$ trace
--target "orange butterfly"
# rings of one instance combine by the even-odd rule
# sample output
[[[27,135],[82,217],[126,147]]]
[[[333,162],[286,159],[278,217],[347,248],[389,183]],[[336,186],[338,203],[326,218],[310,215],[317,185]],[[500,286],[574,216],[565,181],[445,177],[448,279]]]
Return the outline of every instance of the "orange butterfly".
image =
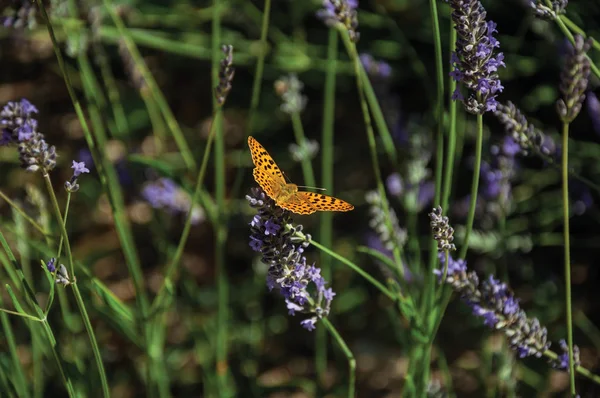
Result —
[[[248,142],[254,165],[253,175],[255,180],[270,198],[274,200],[278,206],[298,214],[311,214],[317,211],[349,211],[354,209],[354,206],[340,199],[331,196],[305,191],[299,191],[296,184],[286,182],[281,171],[272,158],[260,143],[251,136],[248,136]]]

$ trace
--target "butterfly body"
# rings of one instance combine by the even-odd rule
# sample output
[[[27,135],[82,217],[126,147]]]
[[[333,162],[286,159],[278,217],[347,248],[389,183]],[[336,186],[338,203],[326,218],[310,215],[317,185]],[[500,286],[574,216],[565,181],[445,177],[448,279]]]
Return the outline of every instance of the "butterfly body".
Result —
[[[268,196],[275,201],[278,206],[298,214],[311,214],[317,211],[348,211],[353,210],[354,206],[340,199],[326,195],[305,191],[299,191],[297,185],[292,183],[287,183],[281,171],[272,158],[260,143],[251,136],[249,136],[248,141],[254,165],[253,175],[256,181]]]

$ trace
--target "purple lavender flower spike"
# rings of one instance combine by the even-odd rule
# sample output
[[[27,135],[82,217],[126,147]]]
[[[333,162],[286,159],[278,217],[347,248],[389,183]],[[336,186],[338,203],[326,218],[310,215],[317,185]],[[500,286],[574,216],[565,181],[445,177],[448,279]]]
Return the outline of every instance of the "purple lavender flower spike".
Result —
[[[456,81],[466,86],[470,94],[465,98],[458,87],[452,96],[453,99],[463,101],[467,111],[476,114],[482,114],[489,111],[495,111],[497,104],[496,97],[498,93],[502,92],[503,88],[497,74],[498,68],[505,66],[503,53],[495,53],[495,49],[500,46],[493,34],[497,32],[495,23],[491,21],[486,21],[486,11],[478,0],[449,0],[452,10],[452,16],[457,34],[456,52],[451,57],[451,64],[452,70],[449,75]]]
[[[591,39],[585,39],[579,35],[575,35],[574,40],[574,45],[569,47],[569,53],[566,58],[566,61],[561,74],[560,90],[563,95],[556,103],[557,111],[561,119],[565,123],[571,123],[578,115],[582,107],[589,81],[589,77],[591,68],[589,59],[585,56],[591,47]]]
[[[468,270],[465,259],[454,260],[448,252],[453,246],[447,237],[452,235],[453,230],[449,223],[447,217],[441,217],[442,209],[439,207],[434,209],[430,214],[432,230],[435,238],[438,242],[438,248],[441,267],[433,272],[440,278],[440,282],[450,285],[466,304],[470,306],[474,315],[482,318],[485,325],[493,329],[502,331],[507,338],[511,347],[522,357],[533,355],[539,357],[550,348],[550,344],[547,340],[547,331],[536,318],[528,318],[524,310],[520,308],[518,299],[513,294],[505,283],[498,280],[491,275],[481,282],[475,272]]]
[[[528,318],[527,314],[520,307],[518,301],[506,285],[492,276],[480,283],[479,279],[473,270],[468,273],[465,260],[455,260],[449,256],[449,262],[445,282],[450,285],[473,310],[473,314],[482,318],[485,325],[495,330],[501,330],[507,337],[511,347],[518,353],[519,357],[534,356],[539,357],[550,348],[550,344],[547,340],[547,329],[541,326],[537,318]],[[442,269],[434,272],[439,276],[443,275],[443,268],[446,257],[444,253],[439,253]]]
[[[276,206],[274,201],[268,197],[260,188],[253,188],[250,195],[245,196],[251,207],[257,209],[258,213],[249,224],[251,232],[249,244],[252,250],[261,253],[261,261],[269,266],[267,274],[267,287],[271,290],[276,289],[284,297],[289,315],[294,315],[298,312],[308,314],[309,318],[302,321],[301,325],[308,330],[314,330],[318,320],[329,315],[331,302],[335,294],[331,288],[326,288],[327,283],[321,275],[320,270],[314,264],[308,265],[303,254],[304,250],[310,243],[310,235],[302,233],[302,225],[293,225],[292,220],[292,214],[288,211]],[[309,290],[311,286],[315,287]]]

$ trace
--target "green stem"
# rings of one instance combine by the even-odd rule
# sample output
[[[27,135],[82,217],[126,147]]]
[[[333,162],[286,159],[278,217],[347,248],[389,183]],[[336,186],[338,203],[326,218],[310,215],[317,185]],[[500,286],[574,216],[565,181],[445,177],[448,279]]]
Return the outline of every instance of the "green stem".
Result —
[[[474,164],[469,211],[467,219],[466,230],[464,240],[461,249],[459,259],[465,259],[468,248],[469,240],[473,226],[476,207],[480,174],[483,139],[483,116],[479,113],[477,116],[477,135],[475,153],[475,162]]]
[[[455,159],[457,127],[457,102],[451,98],[455,90],[458,83],[451,78],[449,80],[449,91],[448,96],[450,121],[448,139],[448,144],[446,148],[445,165],[444,170],[445,172],[443,180],[444,184],[441,205],[442,209],[447,210],[452,189],[453,171]],[[450,28],[450,53],[455,52],[457,34],[455,29],[452,25]]]
[[[294,112],[290,114],[292,120],[293,130],[297,144],[301,149],[306,147],[307,141],[304,132],[304,130],[300,116],[299,112]],[[310,187],[316,187],[316,183],[313,168],[309,156],[303,156],[301,161],[301,165],[306,185]]]
[[[329,67],[326,72],[325,81],[325,89],[323,101],[323,118],[321,148],[321,186],[330,192],[333,192],[334,186],[333,169],[335,110],[335,97],[337,76],[336,72],[338,52],[338,38],[336,29],[329,29],[327,57]],[[324,329],[320,328],[316,331],[315,358],[316,373],[321,377],[326,374],[327,360],[327,337]],[[332,224],[333,216],[332,212],[323,212],[320,216],[320,223],[319,238],[325,247],[331,247],[333,243],[333,228]],[[332,258],[324,253],[320,257],[321,274],[326,280],[330,281],[331,275]]]
[[[321,321],[327,329],[331,335],[334,341],[336,341],[343,352],[348,362],[349,371],[348,392],[348,398],[354,398],[356,394],[356,361],[352,352],[339,333],[335,327],[331,323],[327,318],[322,318]]]
[[[63,361],[64,362],[58,350],[57,344],[56,340],[48,323],[46,319],[42,323],[43,328],[50,345],[51,350],[60,374],[64,384],[70,397],[78,397],[71,382],[70,377],[66,373],[62,365]]]
[[[572,31],[584,37],[584,38],[588,38],[588,36],[583,29],[582,29],[578,26],[565,15],[560,15],[560,18],[563,23]],[[594,38],[590,37],[592,44],[593,48],[600,51],[600,42]]]
[[[558,24],[559,28],[568,39],[573,46],[575,44],[575,40],[573,34],[569,30],[565,24],[562,18],[555,18],[554,21]],[[594,60],[591,59],[588,54],[585,54],[585,57],[588,59],[591,71],[596,75],[596,77],[600,78],[600,69],[595,65]],[[549,0],[546,0],[547,3],[550,3]]]
[[[571,290],[571,274],[570,251],[569,209],[568,170],[568,156],[569,158],[568,146],[569,124],[563,121],[562,130],[562,195],[563,207],[564,261],[565,285],[565,294],[567,333],[568,348],[569,354],[569,372],[570,388],[572,396],[576,396],[575,381],[575,376],[573,354],[573,324],[572,313]]]
[[[353,60],[355,69],[357,89],[359,95],[362,112],[367,134],[373,170],[376,178],[377,188],[381,199],[387,227],[389,231],[393,231],[393,227],[391,224],[391,219],[389,205],[382,180],[379,164],[375,137],[371,121],[369,110],[363,89],[363,81],[367,82],[366,73],[363,68],[358,55],[355,43],[350,40],[348,32],[344,28],[340,28],[340,32],[350,58]],[[397,263],[398,273],[402,278],[404,274],[404,269],[400,253],[400,248],[395,244],[392,251],[396,265]],[[382,128],[388,131],[384,121]],[[371,85],[367,83],[367,87]]]
[[[217,293],[217,313],[216,360],[216,367],[218,391],[220,397],[230,396],[232,388],[228,381],[228,355],[229,288],[226,271],[226,255],[225,251],[227,238],[227,233],[225,193],[226,188],[225,173],[225,145],[222,128],[222,113],[216,110],[220,107],[213,95],[213,109],[217,133],[215,141],[215,201],[218,205],[217,216],[217,223],[213,225],[216,234],[215,247],[215,257]],[[221,53],[221,16],[217,6],[220,0],[214,0],[214,11],[211,29],[212,33],[212,86],[216,87],[219,82],[219,61]]]
[[[271,0],[265,0],[262,20],[260,42],[260,52],[257,59],[256,68],[254,75],[252,90],[252,94],[249,112],[247,131],[247,135],[251,135],[253,131],[253,123],[256,116],[256,112],[259,103],[260,97],[262,80],[267,49],[268,44],[267,39],[269,28],[269,22],[271,6]]]
[[[193,217],[192,211],[195,204],[198,203],[204,182],[204,180],[217,127],[216,123],[217,115],[221,113],[221,108],[217,108],[213,117],[213,120],[206,145],[204,151],[202,162],[195,186],[193,195],[191,199],[190,209],[187,215],[181,236],[176,250],[171,261],[167,267],[164,278],[164,282],[159,291],[151,307],[151,313],[160,310],[164,304],[167,293],[173,289],[176,282],[176,273],[188,239],[191,229]]]
[[[330,256],[350,267],[354,271],[364,278],[392,301],[396,301],[397,299],[396,295],[393,293],[382,284],[362,269],[357,265],[345,258],[332,251],[326,247],[317,242],[313,239],[311,239],[309,244],[313,245]],[[296,235],[301,238],[306,238],[302,233],[297,232]]]
[[[72,289],[90,341],[100,377],[101,386],[104,397],[110,397],[110,392],[102,359],[93,328],[90,322],[88,314],[76,283],[76,279],[74,271],[74,264],[69,239],[54,190],[48,173],[44,173],[43,177],[52,205],[53,211],[61,232],[61,238],[64,242],[69,272],[69,276],[71,280],[70,285]],[[60,262],[59,257],[56,262]]]

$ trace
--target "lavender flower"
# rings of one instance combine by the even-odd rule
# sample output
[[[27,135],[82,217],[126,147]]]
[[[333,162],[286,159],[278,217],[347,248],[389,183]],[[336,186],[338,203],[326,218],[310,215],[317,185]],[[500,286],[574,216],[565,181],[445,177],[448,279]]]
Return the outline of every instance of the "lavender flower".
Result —
[[[51,258],[46,264],[46,268],[49,273],[55,274],[55,278],[56,284],[64,285],[65,286],[71,283],[66,267],[62,264],[59,265],[57,270],[56,263],[57,262],[56,258]]]
[[[399,197],[404,190],[404,184],[401,177],[398,173],[391,173],[386,179],[386,187],[388,191],[392,196]]]
[[[568,0],[552,0],[552,7],[547,6],[544,0],[531,0],[529,4],[532,9],[537,17],[544,19],[552,20],[556,19],[558,15],[566,13],[566,8],[568,4]]]
[[[7,145],[12,143],[16,143],[30,139],[37,128],[37,120],[33,118],[33,114],[38,113],[38,109],[26,99],[22,99],[18,102],[8,102],[0,112],[0,124],[2,127],[2,138],[0,141],[0,145]]]
[[[361,62],[364,68],[369,75],[374,78],[384,79],[388,79],[391,75],[392,71],[390,65],[382,61],[377,61],[369,54],[364,53],[360,55]]]
[[[177,214],[181,213],[186,214],[191,208],[192,214],[192,225],[197,224],[204,220],[205,216],[202,208],[198,206],[192,206],[191,199],[188,193],[182,189],[172,180],[168,178],[160,178],[155,181],[146,184],[142,191],[142,195],[147,202],[155,209],[163,209],[172,214]]]
[[[521,151],[520,146],[510,136],[506,136],[501,145],[495,145],[491,146],[492,158],[490,162],[482,162],[482,166],[480,172],[482,183],[481,193],[488,203],[488,207],[490,203],[497,204],[503,213],[508,209],[510,201],[512,189],[512,183],[515,176],[518,165],[515,155]],[[495,213],[488,208],[487,213]]]
[[[282,99],[282,103],[280,109],[287,114],[300,113],[303,111],[307,103],[307,97],[301,94],[304,85],[294,73],[287,76],[279,78],[274,85],[277,95]]]
[[[452,54],[451,63],[452,69],[451,76],[455,81],[463,83],[470,92],[468,98],[465,100],[458,86],[453,94],[452,99],[464,101],[466,110],[475,114],[482,114],[488,111],[495,111],[497,103],[496,99],[497,93],[502,92],[503,88],[497,74],[498,68],[505,66],[503,61],[504,57],[502,53],[494,54],[494,49],[499,46],[499,41],[492,35],[497,32],[495,23],[491,21],[486,22],[486,12],[478,0],[450,0],[452,11],[452,16],[457,34],[456,52]]]
[[[551,362],[552,367],[557,369],[564,370],[569,372],[569,352],[568,345],[564,339],[560,339],[559,343],[562,353],[558,356],[557,360]],[[578,346],[574,345],[573,348],[573,353],[574,367],[576,368],[581,365],[580,354],[580,350]]]
[[[79,185],[77,182],[78,177],[83,173],[88,173],[91,171],[85,167],[85,162],[79,162],[73,161],[72,166],[73,171],[74,169],[73,175],[70,180],[65,182],[65,189],[69,192],[75,192],[79,190]]]
[[[442,216],[442,208],[438,206],[429,213],[430,220],[430,224],[433,234],[434,240],[436,240],[438,244],[438,251],[443,252],[456,250],[453,240],[454,229],[449,224],[449,220],[447,216]]]
[[[405,244],[407,240],[407,231],[400,227],[397,215],[393,209],[388,206],[389,210],[389,219],[387,218],[386,213],[383,209],[387,204],[387,199],[381,197],[377,191],[370,191],[365,196],[366,201],[370,204],[369,210],[370,218],[369,225],[377,234],[381,242],[387,250],[391,250],[394,248],[402,248]]]
[[[460,296],[463,301],[472,308],[473,314],[482,318],[485,325],[495,330],[501,330],[507,337],[510,345],[518,354],[521,358],[532,355],[539,357],[551,346],[547,341],[547,331],[536,318],[528,318],[526,313],[520,308],[519,303],[507,286],[492,276],[480,283],[479,279],[476,273],[467,269],[467,262],[463,259],[455,260],[448,254],[447,247],[451,240],[444,238],[450,234],[444,233],[444,229],[453,231],[447,218],[441,218],[441,208],[434,208],[430,214],[432,230],[438,241],[439,258],[441,263],[441,269],[434,270],[434,274],[440,278],[440,282],[449,284]]]
[[[56,258],[51,258],[46,264],[46,268],[49,272],[54,273],[56,270]]]
[[[31,138],[20,142],[18,147],[19,153],[19,157],[22,167],[31,172],[40,171],[45,174],[54,169],[56,165],[56,158],[57,156],[55,147],[47,144],[43,134],[34,131]]]
[[[449,256],[448,266],[444,282],[450,285],[460,296],[463,301],[472,308],[473,314],[482,318],[485,325],[494,330],[501,330],[506,336],[512,349],[516,351],[521,358],[532,356],[539,357],[550,348],[550,344],[547,340],[547,329],[541,326],[539,321],[535,318],[528,318],[524,310],[520,309],[519,302],[507,286],[492,276],[480,283],[478,276],[472,271],[468,272],[465,260],[455,260]],[[439,256],[443,269],[434,271],[436,275],[442,277],[446,259],[445,253],[441,252]]]
[[[546,155],[552,155],[556,152],[556,147],[551,139],[529,122],[519,109],[511,102],[508,101],[504,104],[498,103],[496,111],[494,113],[504,127],[507,135],[509,136],[520,146],[522,154],[529,154],[532,149]]]
[[[360,35],[357,30],[358,24],[356,8],[358,7],[358,0],[323,0],[324,9],[317,11],[317,17],[323,20],[328,26],[333,26],[337,23],[341,23],[348,31],[350,38],[353,42],[358,42]]]
[[[267,277],[267,287],[271,290],[276,288],[284,298],[290,315],[300,312],[310,314],[309,318],[302,320],[301,325],[308,330],[313,330],[317,321],[329,314],[331,302],[335,294],[331,288],[325,288],[326,282],[320,274],[320,269],[314,265],[309,265],[303,255],[304,250],[310,243],[310,235],[302,233],[302,225],[293,225],[292,213],[279,207],[259,188],[253,188],[250,195],[245,196],[251,207],[255,208],[258,212],[250,223],[250,246],[254,251],[262,253],[261,261],[269,266]],[[315,287],[316,293],[309,292],[309,286],[311,282]]]
[[[310,140],[306,139],[299,145],[292,143],[289,146],[289,150],[293,160],[297,162],[301,162],[305,159],[313,159],[317,154],[319,150],[319,143],[314,140]]]
[[[0,18],[1,24],[5,27],[11,27],[17,29],[25,28],[32,29],[36,27],[37,23],[36,17],[37,7],[35,3],[30,0],[9,0],[10,5],[3,10],[0,10],[5,15]]]
[[[580,111],[585,97],[585,92],[588,85],[590,70],[590,63],[585,53],[591,48],[591,40],[585,40],[581,35],[575,35],[575,43],[568,56],[563,70],[561,74],[561,79],[560,90],[564,97],[559,99],[556,104],[558,113],[561,119],[565,123],[570,123],[576,118]]]
[[[223,45],[222,50],[226,57],[220,62],[219,75],[219,82],[215,90],[215,96],[218,104],[221,106],[224,104],[230,91],[232,87],[232,82],[234,77],[235,71],[233,67],[233,45]]]

